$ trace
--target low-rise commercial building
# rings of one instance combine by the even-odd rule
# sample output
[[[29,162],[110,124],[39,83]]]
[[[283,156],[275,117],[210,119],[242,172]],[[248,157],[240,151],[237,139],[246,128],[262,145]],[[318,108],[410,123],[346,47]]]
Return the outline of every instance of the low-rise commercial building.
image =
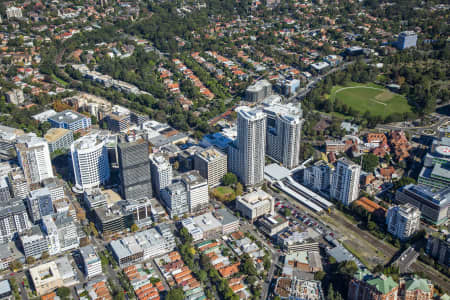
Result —
[[[266,215],[258,219],[258,229],[268,236],[272,237],[287,229],[289,227],[289,223],[287,220],[280,216],[270,216]]]
[[[56,262],[52,261],[47,263],[38,265],[38,266],[29,269],[30,277],[32,279],[33,285],[35,289],[38,296],[40,296],[49,293],[58,288],[63,286],[64,284],[63,280],[58,269]]]
[[[49,150],[51,153],[57,150],[66,150],[70,149],[70,145],[72,144],[74,140],[73,135],[73,131],[69,130],[70,129],[58,128],[50,128],[44,136],[44,137],[48,144],[49,148]]]
[[[226,235],[235,232],[239,230],[239,219],[229,212],[226,208],[221,208],[223,209],[218,209],[215,211],[215,215],[218,220],[222,223],[222,234]]]
[[[56,114],[48,118],[48,120],[53,128],[61,128],[68,129],[74,131],[85,130],[91,128],[91,119],[84,115],[74,111],[68,110],[64,111]]]
[[[88,246],[81,247],[80,250],[81,256],[83,261],[84,271],[85,274],[87,278],[91,278],[102,274],[102,268],[101,261],[99,257],[96,253],[92,245],[86,245]]]
[[[267,214],[274,215],[274,200],[272,196],[262,190],[258,190],[242,196],[238,196],[236,199],[236,209],[245,217],[249,219],[253,222],[257,218]]]

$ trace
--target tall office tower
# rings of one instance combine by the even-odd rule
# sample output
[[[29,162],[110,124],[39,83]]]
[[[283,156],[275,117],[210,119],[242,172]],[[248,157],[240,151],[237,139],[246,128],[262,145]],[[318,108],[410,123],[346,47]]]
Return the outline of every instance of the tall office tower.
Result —
[[[266,114],[257,109],[253,109],[244,106],[236,108],[237,114],[237,138],[229,147],[228,163],[230,171],[236,174],[245,186],[252,186],[262,184],[264,177],[265,154],[266,140]]]
[[[171,165],[162,154],[155,154],[150,157],[151,163],[151,171],[152,175],[151,175],[153,187],[153,190],[158,197],[159,197],[162,190],[166,187],[172,183],[172,167]]]
[[[195,169],[199,171],[202,176],[207,179],[209,187],[212,187],[220,184],[222,178],[227,172],[227,156],[212,146],[202,151],[198,151],[194,156],[194,165]]]
[[[17,138],[16,150],[19,163],[29,184],[38,183],[45,179],[53,177],[53,172],[48,145],[45,139],[37,137],[33,134],[27,134]]]
[[[295,167],[299,164],[299,158],[301,134],[301,128],[304,120],[302,118],[302,111],[299,105],[290,104],[268,103],[263,109],[263,111],[267,116],[266,152],[268,156],[281,163],[287,168],[291,169]]]
[[[0,242],[5,243],[10,242],[15,233],[20,233],[30,228],[31,227],[25,205],[22,200],[15,198],[17,199],[12,199],[9,203],[2,205],[0,209]]]
[[[209,199],[209,195],[208,184],[207,180],[200,175],[199,171],[193,170],[194,171],[187,172],[181,175],[182,180],[186,186],[188,194],[188,199],[189,211],[192,213],[199,211],[208,207]]]
[[[87,188],[95,187],[105,183],[110,178],[110,173],[107,150],[105,146],[105,140],[101,138],[96,134],[90,134],[75,141],[71,146],[71,153],[76,185],[75,188],[81,191]]]
[[[304,175],[303,180],[304,184],[310,187],[314,190],[319,191],[325,191],[329,190],[330,184],[331,169],[326,162],[322,161],[317,161],[313,166],[309,167],[304,170]]]
[[[120,173],[122,198],[129,200],[138,200],[146,197],[151,199],[152,195],[152,188],[150,167],[149,154],[149,147],[148,142],[143,139],[135,141],[119,143],[118,147],[119,165]]]
[[[338,160],[336,168],[332,176],[331,182],[330,193],[331,197],[336,199],[341,202],[346,206],[350,205],[353,201],[357,199],[359,195],[359,182],[361,170],[361,166],[343,157]]]
[[[43,218],[44,216],[53,214],[54,210],[53,209],[53,205],[50,192],[47,187],[31,191],[27,198],[27,201],[26,201],[29,214],[32,221],[35,224]]]
[[[171,218],[180,217],[189,212],[188,197],[188,192],[186,186],[182,181],[179,181],[171,184],[161,191],[161,197],[169,214]]]
[[[389,208],[386,219],[387,229],[391,234],[401,240],[405,240],[412,236],[419,228],[420,224],[420,218],[421,214],[420,210],[411,204],[407,203],[408,204],[399,205]]]

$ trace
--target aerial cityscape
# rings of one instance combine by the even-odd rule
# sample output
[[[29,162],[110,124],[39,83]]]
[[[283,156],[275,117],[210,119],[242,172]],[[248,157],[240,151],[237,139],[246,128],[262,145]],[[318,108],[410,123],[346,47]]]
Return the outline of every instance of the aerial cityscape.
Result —
[[[441,0],[133,0],[1,0],[0,13],[0,299],[23,300],[450,300],[450,2]]]

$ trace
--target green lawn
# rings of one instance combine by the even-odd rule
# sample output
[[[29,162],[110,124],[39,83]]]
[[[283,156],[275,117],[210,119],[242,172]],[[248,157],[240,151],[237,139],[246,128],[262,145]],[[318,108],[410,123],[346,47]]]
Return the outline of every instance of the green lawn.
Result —
[[[228,186],[220,186],[216,188],[217,192],[222,195],[228,195],[234,193],[234,192],[233,188],[232,188]]]
[[[356,110],[361,112],[362,114],[368,111],[372,115],[385,117],[395,112],[398,113],[411,112],[411,108],[407,102],[406,98],[404,96],[391,92],[387,89],[374,84],[365,84],[351,83],[345,86],[337,86],[333,87],[330,97],[331,100],[337,99],[341,102]]]
[[[51,77],[60,84],[64,86],[64,87],[68,85],[68,83],[62,79],[58,77],[54,74],[53,73]]]
[[[229,201],[234,200],[235,196],[235,192],[234,189],[228,186],[218,186],[220,187],[216,187],[213,191],[213,194],[216,199],[223,202],[224,201]]]

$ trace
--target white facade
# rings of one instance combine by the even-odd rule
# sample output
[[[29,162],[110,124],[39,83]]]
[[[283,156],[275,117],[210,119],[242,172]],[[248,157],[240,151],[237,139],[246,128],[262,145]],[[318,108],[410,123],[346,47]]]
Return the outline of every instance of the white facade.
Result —
[[[6,14],[8,19],[17,18],[22,18],[22,9],[18,7],[10,7],[6,9]]]
[[[288,104],[268,103],[268,105],[264,107],[264,112],[267,116],[267,132],[266,151],[268,156],[281,163],[287,168],[291,169],[295,167],[299,164],[299,158],[301,135],[301,130],[303,122],[302,115],[302,111],[299,106]]]
[[[410,237],[419,229],[420,223],[420,218],[421,214],[420,210],[411,204],[407,203],[402,205],[394,206],[388,210],[386,220],[388,232],[389,232],[394,236],[402,240],[408,239]]]
[[[42,223],[43,229],[46,234],[48,247],[49,256],[56,255],[61,252],[61,247],[59,239],[58,230],[58,229],[53,221],[53,217],[50,215],[42,217]]]
[[[236,174],[244,185],[249,186],[262,184],[264,179],[265,152],[266,142],[266,114],[260,110],[247,107],[238,107],[236,110],[238,115],[237,118],[237,125],[238,131],[237,138],[232,146],[230,144],[228,161],[230,171]]]
[[[166,187],[170,185],[172,181],[172,167],[170,163],[161,155],[154,155],[150,157],[151,163],[151,176],[153,187],[153,191],[159,196],[161,191]]]
[[[272,196],[262,190],[258,190],[251,193],[247,194],[243,196],[238,196],[236,199],[236,209],[244,216],[248,218],[252,221],[259,217],[267,214],[274,215],[274,200]]]
[[[206,179],[202,177],[198,171],[194,170],[186,173],[182,175],[182,179],[186,186],[188,195],[188,199],[189,211],[192,213],[198,211],[207,207],[209,202],[209,196],[208,183]]]
[[[336,199],[342,203],[347,206],[357,199],[359,195],[359,182],[361,170],[361,166],[360,166],[345,158],[342,158],[338,160],[336,168],[332,176],[330,189],[330,193],[331,197]]]
[[[95,276],[103,274],[102,273],[102,268],[101,261],[99,257],[96,253],[92,245],[89,245],[84,247],[80,248],[80,252],[83,260],[84,271],[87,278],[91,278]]]
[[[92,134],[83,137],[74,142],[71,146],[71,153],[74,173],[75,175],[76,188],[79,190],[83,190],[87,188],[93,188],[105,183],[109,179],[110,174],[107,150],[105,146],[105,140],[99,138],[96,134]]]
[[[42,182],[45,179],[53,177],[53,172],[48,144],[45,139],[37,137],[33,134],[28,134],[22,136],[17,139],[16,150],[19,163],[24,172],[25,177],[30,184]]]
[[[317,191],[324,191],[329,189],[330,185],[331,168],[323,161],[319,161],[320,163],[312,166],[304,170],[304,183],[308,186]]]

